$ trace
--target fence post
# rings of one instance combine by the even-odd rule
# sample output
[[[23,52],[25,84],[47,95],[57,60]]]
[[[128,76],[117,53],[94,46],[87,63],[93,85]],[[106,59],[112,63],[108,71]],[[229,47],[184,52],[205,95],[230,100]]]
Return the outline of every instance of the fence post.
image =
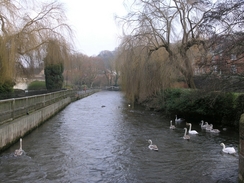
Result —
[[[11,116],[13,120],[15,116],[15,99],[13,97],[11,104]]]
[[[240,119],[239,126],[239,183],[244,183],[244,114],[242,114]]]
[[[26,114],[29,114],[29,106],[28,97],[26,97],[25,107],[26,111]]]

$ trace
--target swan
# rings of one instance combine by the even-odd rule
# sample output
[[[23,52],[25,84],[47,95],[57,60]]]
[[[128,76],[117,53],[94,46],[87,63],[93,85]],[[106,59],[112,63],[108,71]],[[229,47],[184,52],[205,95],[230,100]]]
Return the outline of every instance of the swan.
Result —
[[[176,122],[181,122],[185,120],[182,118],[177,118],[177,115],[174,116],[176,116],[175,121]]]
[[[158,147],[157,146],[152,144],[152,140],[148,140],[148,142],[151,144],[147,147],[151,150],[153,150],[158,151]]]
[[[205,121],[201,120],[201,127],[202,129],[206,129],[209,125],[208,122],[205,122],[205,125],[204,122]]]
[[[213,125],[211,124],[207,126],[206,129],[208,131],[210,131],[213,127]]]
[[[232,154],[236,153],[236,150],[232,147],[225,147],[225,144],[223,143],[219,144],[223,147],[222,152],[230,154]]]
[[[191,134],[197,134],[199,133],[195,130],[191,130],[192,124],[191,123],[187,123],[185,124],[190,126],[189,129],[188,133]]]
[[[184,133],[183,139],[189,140],[190,138],[190,136],[186,134],[187,132],[187,128],[184,128],[185,132]]]
[[[173,125],[172,124],[172,119],[170,122],[170,129],[174,129],[177,128]]]
[[[15,151],[15,156],[21,156],[23,154],[24,150],[22,148],[22,138],[20,138],[20,148],[16,150]]]
[[[211,126],[210,132],[215,133],[219,133],[221,131],[217,129],[213,129],[213,125],[211,123],[210,127]]]

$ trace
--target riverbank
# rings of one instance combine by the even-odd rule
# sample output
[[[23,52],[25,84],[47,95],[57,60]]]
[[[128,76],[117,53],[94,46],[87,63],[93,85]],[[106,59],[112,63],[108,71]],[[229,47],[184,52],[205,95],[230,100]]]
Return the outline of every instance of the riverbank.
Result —
[[[161,93],[156,96],[150,97],[139,103],[147,109],[157,111],[162,113],[170,118],[175,117],[176,114],[186,119],[191,118],[189,119],[195,120],[200,119],[204,119],[208,121],[213,121],[216,123],[231,126],[238,128],[239,124],[240,117],[243,112],[244,100],[244,95],[240,94],[223,92],[208,92],[184,89],[170,89]]]

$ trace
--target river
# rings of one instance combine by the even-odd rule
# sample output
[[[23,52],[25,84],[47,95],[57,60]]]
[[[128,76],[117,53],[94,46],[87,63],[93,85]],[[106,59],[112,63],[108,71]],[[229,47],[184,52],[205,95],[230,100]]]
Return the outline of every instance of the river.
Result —
[[[72,103],[55,116],[50,119],[31,133],[23,138],[23,148],[26,154],[16,157],[14,155],[14,151],[19,148],[19,142],[0,154],[0,178],[1,182],[38,182],[48,183],[59,182],[104,183],[155,183],[159,182],[172,183],[212,183],[216,182],[221,183],[225,183],[238,182],[238,163],[239,159],[238,154],[231,155],[222,153],[220,143],[222,142],[229,146],[233,146],[237,151],[238,147],[238,131],[234,131],[228,128],[224,131],[219,126],[220,134],[213,134],[201,129],[199,124],[202,119],[198,121],[192,121],[192,129],[197,130],[199,134],[191,135],[191,140],[185,140],[182,138],[184,133],[185,122],[177,124],[174,130],[169,129],[169,119],[164,118],[160,113],[145,110],[138,105],[133,109],[129,107],[122,93],[113,91],[102,91]],[[153,151],[148,148],[148,139],[158,146],[159,151]]]

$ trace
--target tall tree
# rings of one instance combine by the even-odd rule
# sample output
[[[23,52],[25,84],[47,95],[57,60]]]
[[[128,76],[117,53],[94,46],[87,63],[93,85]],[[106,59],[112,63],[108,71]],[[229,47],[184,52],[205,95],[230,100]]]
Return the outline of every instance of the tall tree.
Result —
[[[62,73],[63,75],[64,67],[64,61],[67,56],[65,45],[61,46],[60,42],[57,40],[49,40],[47,48],[47,54],[45,58],[44,57],[45,68],[45,72],[46,88],[49,90],[57,90],[62,88],[64,79]]]
[[[238,59],[242,59],[244,57],[244,53],[243,49],[244,47],[243,43],[244,39],[244,17],[243,13],[244,7],[244,1],[240,0],[231,0],[233,1],[225,0],[218,0],[214,5],[211,10],[205,14],[204,19],[200,27],[201,34],[205,34],[208,41],[209,47],[212,47],[212,52],[214,52],[213,47],[217,48],[214,54],[221,54],[224,61],[227,61],[224,59],[230,59],[235,53],[235,59],[232,58],[232,60],[238,61]]]
[[[71,40],[71,30],[69,26],[66,22],[66,19],[62,4],[55,1],[47,3],[42,1],[20,1],[16,0],[10,1],[2,0],[0,8],[0,40],[1,44],[0,55],[1,61],[0,74],[1,82],[10,81],[14,82],[15,63],[19,63],[17,68],[21,68],[29,66],[34,66],[38,63],[35,62],[41,62],[45,56],[45,52],[47,44],[50,39],[54,39],[59,40],[59,43],[66,44],[71,46],[72,44],[67,40]],[[24,67],[20,67],[21,64]]]
[[[164,0],[160,1],[150,0],[135,0],[132,6],[133,8],[129,14],[121,19],[123,23],[123,26],[127,28],[127,32],[131,35],[132,41],[137,40],[147,51],[148,59],[152,53],[164,47],[168,54],[168,60],[171,65],[175,67],[175,72],[177,72],[184,77],[188,87],[195,88],[195,84],[193,78],[193,74],[192,61],[189,57],[190,48],[195,45],[204,46],[204,41],[200,39],[198,27],[203,21],[204,14],[209,11],[211,3],[207,0],[197,1],[199,0]]]
[[[170,82],[175,76],[174,72],[172,72],[172,68],[167,64],[169,64],[168,60],[167,62],[168,56],[167,52],[162,48],[158,50],[153,52],[149,58],[146,57],[148,53],[144,46],[140,46],[140,44],[134,40],[129,36],[128,39],[125,38],[120,46],[118,56],[119,60],[118,64],[120,72],[120,76],[123,90],[125,91],[127,97],[133,105],[134,101],[141,102],[146,100],[150,98],[149,97],[153,96],[163,89],[170,87]]]

